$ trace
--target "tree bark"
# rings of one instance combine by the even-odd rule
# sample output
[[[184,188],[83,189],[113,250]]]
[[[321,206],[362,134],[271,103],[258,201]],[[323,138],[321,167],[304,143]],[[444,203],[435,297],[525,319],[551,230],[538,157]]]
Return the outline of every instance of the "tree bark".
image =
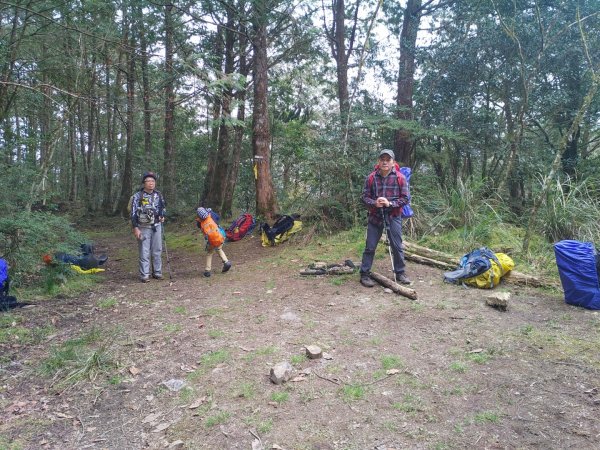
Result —
[[[121,190],[117,207],[117,211],[124,217],[128,217],[128,213],[127,208],[132,190],[132,170],[133,148],[134,107],[135,103],[135,41],[133,37],[129,35],[131,26],[125,19],[123,25],[126,33],[124,41],[127,46],[126,52],[127,72],[126,77],[127,99],[127,106],[126,121],[125,125],[126,131],[125,160],[123,172]],[[128,12],[124,9],[123,13],[125,18]]]
[[[332,0],[332,14],[333,16],[331,28],[324,24],[325,32],[330,44],[331,53],[336,63],[337,86],[337,90],[341,122],[343,126],[347,123],[350,107],[348,83],[348,62],[353,50],[359,9],[361,0],[357,0],[354,15],[351,34],[348,41],[348,48],[346,48],[346,21],[345,0]]]
[[[173,36],[174,30],[172,4],[165,4],[165,74],[166,78],[165,95],[165,104],[164,157],[163,186],[165,197],[174,206],[177,200],[176,183],[177,182],[175,160],[176,154],[174,138],[174,111],[175,107],[174,86],[174,74],[173,61],[174,53]]]
[[[420,23],[422,2],[421,0],[408,0],[406,8],[404,12],[402,28],[400,38],[400,51],[399,70],[397,88],[397,111],[396,115],[398,119],[409,121],[414,119],[413,112],[413,98],[414,76],[416,66],[415,61],[417,35]],[[415,161],[414,148],[415,150],[415,142],[409,131],[405,129],[397,129],[394,134],[394,148],[397,161],[409,166],[413,165]]]
[[[200,205],[207,206],[213,201],[212,196],[212,189],[216,166],[216,157],[218,149],[219,135],[220,128],[219,125],[219,119],[221,116],[221,95],[212,95],[212,117],[210,141],[210,145],[207,157],[207,169]],[[217,31],[215,38],[214,53],[216,61],[213,68],[217,74],[221,74],[223,70],[224,50],[224,37],[223,39],[224,30],[222,26],[218,24]]]
[[[254,34],[253,38],[254,62],[253,68],[254,88],[253,95],[254,99],[252,144],[253,148],[254,162],[256,166],[255,184],[256,188],[256,214],[268,220],[273,220],[278,208],[273,185],[270,168],[271,152],[270,146],[271,138],[268,107],[268,71],[266,11],[260,9],[262,5],[257,2],[253,7],[253,22]]]
[[[376,272],[371,272],[369,276],[383,286],[389,288],[394,292],[398,294],[406,297],[413,300],[417,300],[417,292],[413,289],[405,287]]]
[[[220,212],[222,216],[226,215],[223,210],[223,206],[231,156],[230,135],[231,127],[230,123],[232,104],[233,90],[229,79],[224,84],[221,96],[221,110],[219,124],[218,151],[215,158],[214,173],[210,189],[205,204]],[[234,12],[232,8],[227,8],[227,22],[225,28],[225,65],[224,76],[227,80],[234,72],[235,61],[234,56],[235,33],[234,26]]]
[[[233,201],[238,175],[241,157],[245,127],[247,84],[245,84],[235,95],[237,106],[237,123],[234,129],[234,140],[231,155],[231,162],[227,176],[227,186],[224,194],[222,211],[224,215],[231,215],[232,211]],[[246,57],[247,47],[246,28],[241,24],[239,31],[239,44],[238,48],[239,56],[239,74],[245,78],[249,75],[249,68]]]
[[[106,160],[106,167],[104,173],[104,189],[102,206],[102,210],[106,213],[112,212],[112,177],[113,173],[112,160],[114,158],[113,153],[113,143],[111,139],[112,133],[112,100],[110,80],[110,58],[107,53],[105,60],[105,93],[106,115],[106,151],[107,155]]]
[[[143,19],[143,11],[138,6],[136,14],[136,21],[140,43],[140,61],[142,80],[143,103],[144,109],[143,113],[144,133],[144,152],[145,166],[149,167],[153,160],[152,153],[151,113],[150,96],[150,87],[148,71],[148,40]]]

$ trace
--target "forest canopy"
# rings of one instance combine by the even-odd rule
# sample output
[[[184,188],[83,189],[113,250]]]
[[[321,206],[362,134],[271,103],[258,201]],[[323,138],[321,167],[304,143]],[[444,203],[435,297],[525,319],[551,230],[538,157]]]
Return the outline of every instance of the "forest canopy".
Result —
[[[413,225],[421,232],[472,225],[486,216],[537,231],[550,241],[563,238],[597,239],[600,126],[600,2],[596,0],[536,1],[333,0],[329,2],[274,0],[220,0],[153,2],[143,0],[103,1],[0,1],[0,178],[2,210],[84,210],[90,214],[125,215],[127,203],[145,170],[156,171],[171,213],[190,211],[201,203],[227,216],[248,209],[266,220],[288,210],[319,218],[328,229],[355,225],[364,217],[359,200],[364,180],[381,148],[393,148],[400,163],[413,169],[413,201],[418,214]]]

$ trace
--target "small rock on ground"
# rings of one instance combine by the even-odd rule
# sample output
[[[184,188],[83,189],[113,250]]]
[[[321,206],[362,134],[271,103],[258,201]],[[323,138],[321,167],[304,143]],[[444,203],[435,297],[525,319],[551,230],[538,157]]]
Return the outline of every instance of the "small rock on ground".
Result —
[[[271,368],[270,375],[270,379],[274,384],[278,385],[282,384],[290,379],[293,371],[293,368],[290,363],[286,361],[287,362],[282,362],[277,364]]]

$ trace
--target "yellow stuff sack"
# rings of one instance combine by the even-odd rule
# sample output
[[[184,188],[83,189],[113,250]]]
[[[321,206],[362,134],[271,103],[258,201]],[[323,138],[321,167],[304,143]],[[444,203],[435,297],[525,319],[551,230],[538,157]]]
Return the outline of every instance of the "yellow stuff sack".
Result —
[[[277,245],[288,240],[291,235],[301,230],[302,228],[302,221],[298,220],[294,220],[293,225],[290,229],[280,234],[274,236],[273,240],[270,240],[264,230],[261,232],[261,236],[262,246],[265,247]]]
[[[71,264],[70,266],[72,270],[73,270],[80,274],[93,274],[103,272],[105,271],[105,269],[97,268],[93,268],[86,270],[82,269],[81,267],[77,265]]]
[[[500,283],[501,278],[515,267],[514,261],[507,255],[503,253],[494,253],[500,263],[500,267],[494,259],[490,259],[491,264],[491,268],[485,272],[474,277],[464,279],[462,282],[468,285],[479,288],[490,289],[496,286]]]

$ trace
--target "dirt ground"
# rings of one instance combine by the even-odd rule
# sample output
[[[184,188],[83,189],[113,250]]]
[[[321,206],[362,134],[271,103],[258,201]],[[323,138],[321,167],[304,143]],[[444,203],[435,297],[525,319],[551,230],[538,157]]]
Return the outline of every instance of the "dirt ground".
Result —
[[[125,233],[97,240],[98,247],[112,256],[96,290],[76,298],[58,298],[10,313],[0,346],[0,449],[138,449],[145,448],[230,449],[497,449],[600,449],[600,314],[565,304],[560,296],[503,284],[497,289],[512,293],[506,313],[485,305],[486,291],[443,284],[441,270],[408,263],[408,273],[419,296],[417,301],[361,286],[356,276],[301,277],[297,272],[307,264],[300,255],[300,243],[288,242],[276,248],[263,248],[256,236],[225,246],[234,268],[228,273],[202,277],[204,256],[198,245],[169,249],[173,278],[141,285],[136,276],[135,242]],[[86,359],[92,369],[83,378],[64,370],[53,376],[42,372],[58,349],[86,335],[90,344],[74,347],[96,351]],[[268,381],[270,368],[286,360],[294,366],[293,379],[279,386]],[[310,360],[304,357],[306,345],[318,345],[324,352],[324,358]],[[389,273],[389,259],[382,257],[375,261],[378,272]],[[30,334],[10,334],[10,327],[27,329]]]

